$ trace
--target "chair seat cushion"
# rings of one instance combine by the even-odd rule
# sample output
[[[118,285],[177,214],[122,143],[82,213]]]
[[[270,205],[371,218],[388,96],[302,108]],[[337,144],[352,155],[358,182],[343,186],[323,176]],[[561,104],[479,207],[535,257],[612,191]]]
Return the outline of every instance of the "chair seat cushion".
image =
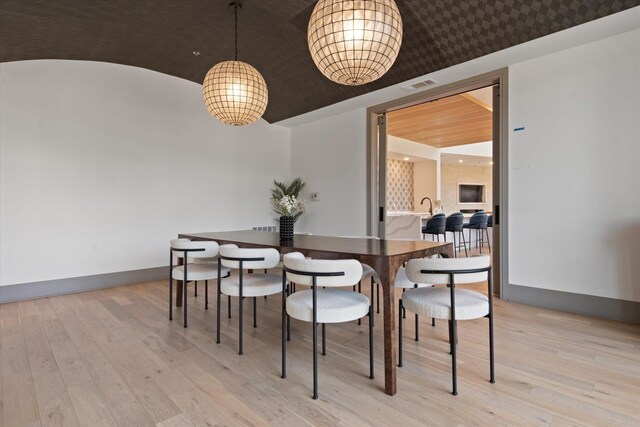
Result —
[[[340,323],[355,320],[363,317],[369,313],[370,302],[368,297],[359,293],[340,289],[317,289],[317,319],[318,323]],[[287,298],[286,303],[286,309],[288,314],[295,319],[311,322],[313,321],[313,293],[311,289],[301,291],[297,291]]]
[[[415,284],[409,280],[406,274],[406,269],[402,266],[398,271],[395,281],[395,288],[402,288],[406,289],[411,288],[415,288]],[[434,286],[432,284],[428,284],[420,283],[417,288],[428,287]]]
[[[252,297],[276,294],[282,292],[282,275],[274,274],[245,274],[243,276],[243,297]],[[238,277],[234,275],[233,277],[221,281],[221,292],[226,295],[235,296],[239,296],[239,284]]]
[[[451,320],[451,312],[450,288],[442,287],[432,287],[407,290],[402,296],[403,306],[409,311],[421,315],[433,318]],[[467,320],[485,317],[489,312],[489,305],[487,296],[473,290],[455,288],[456,320]]]
[[[217,279],[217,263],[201,263],[195,264],[189,263],[187,266],[187,281],[209,280],[213,280]],[[172,274],[172,278],[176,280],[184,280],[184,265],[174,267]],[[221,271],[222,277],[228,276],[230,272],[229,268],[222,267]]]
[[[362,280],[367,279],[365,278],[373,277],[374,282],[379,284],[380,282],[379,276],[373,268],[367,264],[361,263],[363,269]]]

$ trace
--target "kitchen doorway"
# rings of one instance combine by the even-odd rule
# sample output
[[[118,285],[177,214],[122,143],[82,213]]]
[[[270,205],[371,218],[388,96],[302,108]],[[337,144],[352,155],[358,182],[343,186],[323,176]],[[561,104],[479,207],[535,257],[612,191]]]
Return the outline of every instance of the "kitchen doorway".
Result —
[[[496,293],[503,294],[502,283],[508,283],[506,194],[507,146],[506,142],[507,106],[506,82],[507,69],[463,81],[438,87],[368,109],[369,131],[369,233],[388,239],[410,239],[443,240],[445,235],[422,234],[432,216],[439,214],[449,216],[457,211],[463,214],[465,223],[477,220],[470,218],[477,212],[484,212],[490,220],[487,230],[464,230],[464,244],[459,233],[455,238],[459,256],[470,256],[491,251]],[[447,241],[452,241],[453,235],[446,232]]]

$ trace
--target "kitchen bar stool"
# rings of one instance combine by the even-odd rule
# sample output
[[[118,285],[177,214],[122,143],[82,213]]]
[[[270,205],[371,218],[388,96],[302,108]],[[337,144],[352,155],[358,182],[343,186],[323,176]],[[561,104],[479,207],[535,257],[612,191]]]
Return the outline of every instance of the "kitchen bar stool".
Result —
[[[281,292],[280,275],[270,274],[253,274],[245,276],[244,269],[269,269],[275,267],[280,259],[280,253],[274,248],[239,248],[235,245],[225,245],[220,248],[218,271],[218,279],[216,343],[220,344],[220,313],[221,295],[224,294],[229,296],[238,297],[239,336],[238,349],[239,354],[243,355],[243,298],[253,298],[253,328],[257,327],[257,297],[275,294]],[[238,270],[238,277],[222,280],[222,268]]]
[[[446,217],[444,213],[439,213],[434,215],[428,220],[426,224],[422,229],[423,239],[425,239],[427,234],[431,235],[434,242],[435,240],[436,235],[438,243],[440,240],[439,236],[442,235],[444,236],[444,240],[446,243]]]
[[[454,250],[454,254],[457,258],[457,254],[463,246],[465,252],[465,256],[468,256],[464,234],[463,230],[464,218],[462,212],[457,212],[452,214],[446,219],[445,232],[451,232],[453,235]],[[458,235],[458,239],[456,242],[456,232]],[[460,239],[462,240],[462,244],[460,244]]]
[[[374,379],[373,326],[373,309],[369,299],[364,295],[350,291],[338,289],[324,289],[339,287],[350,286],[358,282],[362,276],[362,266],[357,260],[329,260],[307,259],[300,253],[295,252],[284,255],[284,269],[281,283],[282,305],[282,378],[286,378],[286,333],[289,316],[295,319],[312,323],[313,349],[313,399],[318,399],[318,358],[317,351],[318,345],[317,330],[318,324],[322,324],[322,354],[326,356],[325,324],[330,323],[343,323],[369,316],[369,356],[370,360],[369,375],[370,379]],[[288,296],[286,291],[287,281],[303,284],[312,288],[294,293]]]
[[[205,309],[208,309],[208,280],[213,280],[219,277],[219,268],[215,258],[218,255],[219,247],[217,243],[212,241],[192,241],[183,238],[172,240],[170,244],[170,266],[169,289],[169,320],[172,320],[173,305],[172,301],[173,295],[173,280],[183,280],[183,326],[187,328],[187,283],[199,280],[205,280]],[[173,261],[175,257],[183,260],[183,265],[174,266]],[[220,269],[220,275],[228,276],[230,272],[229,268]],[[208,262],[195,263],[195,259],[208,260]]]
[[[450,350],[452,361],[452,381],[453,395],[457,395],[457,356],[456,352],[457,326],[457,321],[484,318],[489,318],[489,328],[490,383],[495,383],[494,362],[494,349],[492,288],[490,259],[488,255],[461,258],[428,258],[411,260],[407,262],[407,275],[409,280],[417,282],[430,282],[448,286],[412,289],[406,291],[399,302],[399,331],[398,340],[399,344],[398,361],[398,366],[403,367],[402,318],[401,313],[404,309],[427,316],[440,319],[445,319],[449,321],[449,334]],[[474,283],[487,281],[487,295],[467,289],[460,289],[458,285]]]
[[[480,253],[482,253],[482,249],[484,245],[484,236],[486,232],[486,234],[488,239],[488,233],[487,229],[488,221],[488,215],[484,212],[475,212],[471,218],[468,224],[464,224],[463,227],[469,230],[469,237],[468,241],[469,245],[469,248],[471,248],[472,239],[471,238],[471,230],[476,230],[476,247],[480,247]],[[489,242],[487,241],[490,253],[491,251]]]

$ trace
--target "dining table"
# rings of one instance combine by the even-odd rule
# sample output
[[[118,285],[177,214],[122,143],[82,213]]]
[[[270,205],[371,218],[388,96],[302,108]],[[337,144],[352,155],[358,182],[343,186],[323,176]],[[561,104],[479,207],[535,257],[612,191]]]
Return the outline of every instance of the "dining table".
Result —
[[[384,390],[387,395],[394,395],[397,391],[396,363],[395,296],[395,278],[400,267],[410,259],[439,255],[446,257],[453,257],[453,243],[418,240],[398,240],[312,235],[296,234],[293,240],[285,241],[280,240],[279,233],[251,230],[204,232],[179,234],[179,238],[187,238],[193,241],[214,241],[221,245],[226,244],[234,244],[240,247],[267,248],[275,248],[282,254],[293,252],[300,252],[308,257],[320,259],[355,259],[372,267],[379,278],[383,296],[384,376]],[[176,306],[182,301],[182,282],[178,282],[176,296]]]

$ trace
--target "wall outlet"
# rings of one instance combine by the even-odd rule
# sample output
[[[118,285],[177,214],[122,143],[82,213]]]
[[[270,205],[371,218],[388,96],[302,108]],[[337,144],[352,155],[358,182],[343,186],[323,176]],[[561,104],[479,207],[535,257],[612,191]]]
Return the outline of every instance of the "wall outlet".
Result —
[[[310,193],[310,199],[313,201],[319,201],[319,193],[315,192],[314,193]]]

